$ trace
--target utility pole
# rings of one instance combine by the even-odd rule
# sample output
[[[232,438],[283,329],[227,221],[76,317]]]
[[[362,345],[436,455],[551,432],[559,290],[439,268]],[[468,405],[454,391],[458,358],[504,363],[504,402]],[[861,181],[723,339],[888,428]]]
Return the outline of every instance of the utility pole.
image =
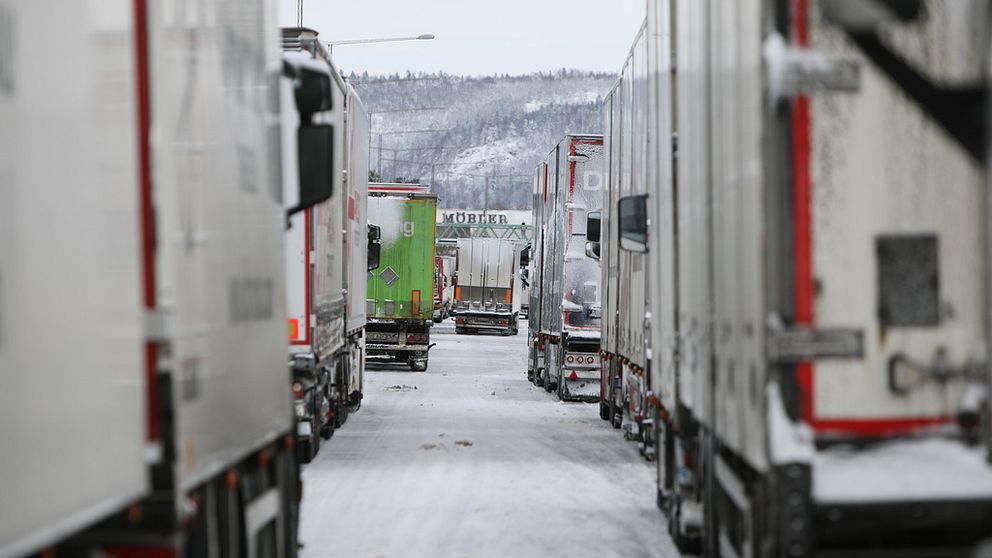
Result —
[[[379,176],[379,180],[382,181],[384,180],[382,173],[382,138],[383,134],[380,132],[378,135],[378,155],[377,172]]]
[[[489,199],[489,195],[490,177],[486,175],[485,180],[484,205],[483,217],[486,218],[488,211]]]

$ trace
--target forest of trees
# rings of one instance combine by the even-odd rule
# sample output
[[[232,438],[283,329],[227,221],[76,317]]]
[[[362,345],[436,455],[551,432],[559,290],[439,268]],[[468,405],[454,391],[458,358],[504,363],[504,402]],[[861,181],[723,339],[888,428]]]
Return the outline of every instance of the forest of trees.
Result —
[[[370,176],[387,181],[431,183],[443,208],[478,208],[488,201],[492,209],[528,208],[531,203],[532,175],[537,164],[566,133],[600,133],[602,128],[601,101],[617,79],[615,75],[564,70],[517,76],[462,77],[443,74],[414,74],[382,76],[352,75],[348,77],[358,91],[372,117]]]

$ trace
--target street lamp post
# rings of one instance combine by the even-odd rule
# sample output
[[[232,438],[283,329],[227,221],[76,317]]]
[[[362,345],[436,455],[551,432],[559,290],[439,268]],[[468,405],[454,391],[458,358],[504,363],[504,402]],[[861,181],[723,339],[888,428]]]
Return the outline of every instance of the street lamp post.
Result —
[[[329,54],[331,53],[334,46],[338,45],[367,44],[387,42],[409,41],[418,40],[433,40],[436,36],[432,34],[422,34],[414,37],[379,38],[371,39],[361,39],[334,41],[326,42]]]

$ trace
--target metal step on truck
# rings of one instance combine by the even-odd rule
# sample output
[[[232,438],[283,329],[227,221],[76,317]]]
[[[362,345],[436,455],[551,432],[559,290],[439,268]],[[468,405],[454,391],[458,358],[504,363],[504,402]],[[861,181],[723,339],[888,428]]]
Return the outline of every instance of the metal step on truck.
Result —
[[[207,0],[181,18],[169,6],[143,0],[94,2],[41,0],[0,5],[0,234],[0,557],[47,556],[161,557],[198,556],[296,556],[300,476],[294,453],[294,424],[286,346],[284,241],[287,213],[280,190],[299,189],[294,211],[303,211],[331,195],[329,145],[332,129],[308,118],[330,104],[327,73],[284,68],[280,59],[277,27],[269,1],[245,1],[234,11],[226,3]],[[280,183],[279,137],[284,124],[298,140],[297,184]],[[278,111],[280,80],[297,118],[283,124]],[[37,37],[53,37],[58,48],[37,48]]]
[[[285,237],[289,347],[297,421],[297,448],[301,460],[308,463],[318,452],[321,439],[327,439],[361,403],[364,361],[365,292],[366,286],[368,233],[366,225],[369,117],[353,87],[343,79],[314,30],[303,28],[283,28],[282,33],[283,63],[295,71],[318,71],[330,79],[330,106],[313,116],[333,128],[334,141],[327,146],[327,156],[334,161],[330,178],[335,186],[332,197],[292,217]],[[295,182],[298,168],[290,163],[298,158],[295,131],[288,125],[283,132],[282,144],[284,181],[288,184]],[[281,97],[282,119],[290,123],[296,118],[292,91],[284,91]],[[285,188],[284,195],[290,207],[297,202],[295,189]]]
[[[368,221],[378,232],[373,240],[378,243],[379,259],[377,269],[368,272],[366,310],[367,314],[366,333],[367,358],[371,360],[404,363],[414,371],[425,371],[428,366],[428,354],[431,347],[430,330],[432,325],[435,266],[435,227],[437,196],[429,192],[429,186],[413,184],[369,183],[368,188]]]
[[[456,334],[491,332],[506,335],[517,335],[518,323],[521,302],[523,298],[518,273],[521,255],[526,244],[509,240],[491,238],[464,238],[458,240],[457,270],[454,303]]]

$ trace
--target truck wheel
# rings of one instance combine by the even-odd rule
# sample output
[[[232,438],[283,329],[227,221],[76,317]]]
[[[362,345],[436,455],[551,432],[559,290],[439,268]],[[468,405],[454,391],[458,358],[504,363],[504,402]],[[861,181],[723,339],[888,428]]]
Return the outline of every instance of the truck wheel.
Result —
[[[529,382],[533,383],[534,381],[534,370],[529,368],[527,371],[527,378]]]
[[[620,429],[622,425],[622,410],[616,405],[611,401],[609,405],[610,409],[610,421],[612,426],[616,429]]]
[[[556,389],[557,385],[553,384],[551,379],[551,375],[550,371],[546,369],[545,372],[544,384],[544,388],[546,392],[550,393]]]
[[[610,420],[610,410],[607,404],[601,401],[600,400],[599,407],[599,415],[602,420]]]
[[[538,387],[542,387],[544,383],[543,376],[543,369],[535,369],[533,383]]]
[[[411,361],[410,366],[412,371],[419,372],[426,371],[428,366],[426,359],[421,361]]]
[[[432,319],[434,323],[440,323],[443,321],[443,317],[439,316],[437,317],[433,317]]]
[[[559,373],[559,375],[556,384],[556,388],[558,399],[561,401],[565,401],[567,396],[567,387],[564,380],[563,374]]]

